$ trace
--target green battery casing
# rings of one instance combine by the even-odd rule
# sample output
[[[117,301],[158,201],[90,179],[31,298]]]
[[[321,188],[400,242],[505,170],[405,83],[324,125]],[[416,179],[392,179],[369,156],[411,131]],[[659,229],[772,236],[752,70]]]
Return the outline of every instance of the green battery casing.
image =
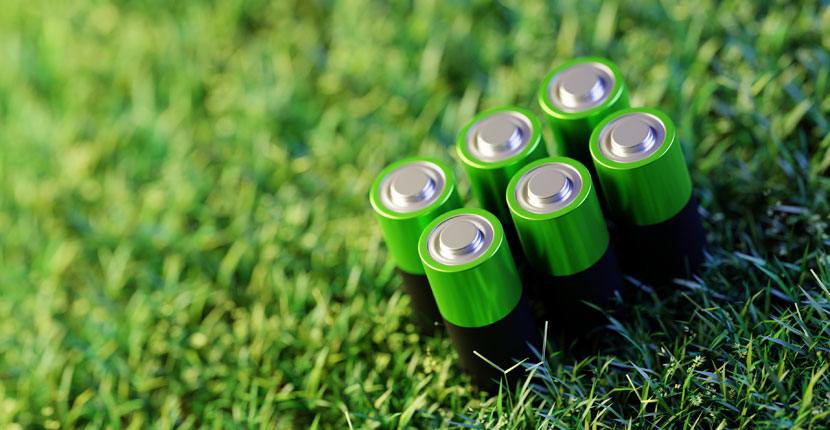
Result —
[[[538,117],[529,110],[514,106],[508,106],[488,110],[477,114],[461,131],[457,136],[456,145],[457,152],[466,173],[469,179],[472,193],[481,207],[495,214],[504,223],[509,223],[511,219],[504,197],[507,185],[513,175],[526,164],[537,159],[547,156],[547,150],[541,135],[542,124]],[[468,134],[473,126],[488,116],[505,112],[515,112],[525,116],[531,124],[531,132],[526,147],[519,153],[501,161],[483,161],[475,157],[467,147]]]
[[[410,274],[423,275],[424,269],[418,254],[418,241],[424,228],[438,216],[450,210],[462,207],[462,203],[457,189],[455,177],[451,168],[445,163],[439,160],[427,157],[411,157],[391,164],[380,172],[373,183],[370,193],[370,201],[382,230],[389,251],[399,268]],[[438,198],[427,207],[413,212],[401,213],[393,210],[384,205],[380,197],[381,182],[394,170],[407,164],[420,161],[429,162],[438,166],[443,172],[446,179],[446,185]]]
[[[457,326],[470,328],[486,326],[497,322],[509,314],[516,306],[522,295],[522,286],[516,266],[505,238],[503,227],[496,217],[486,210],[475,208],[464,208],[447,212],[435,219],[424,229],[419,241],[418,248],[423,265],[439,310],[444,319]],[[473,261],[462,265],[449,265],[439,262],[428,253],[427,244],[431,233],[442,221],[459,214],[470,214],[479,215],[487,219],[494,227],[494,237],[489,249]]]
[[[669,117],[659,110],[647,108],[629,108],[617,112],[609,116],[599,123],[592,134],[590,148],[595,169],[604,194],[605,202],[612,218],[628,225],[641,226],[654,225],[665,221],[679,213],[690,200],[692,191],[692,183],[676,133],[675,126]],[[599,143],[600,135],[605,126],[615,119],[633,113],[645,113],[657,117],[665,125],[665,141],[659,149],[644,159],[634,162],[617,162],[601,153]]]
[[[614,222],[616,234],[622,251],[620,257],[625,272],[645,282],[663,284],[670,279],[684,277],[696,271],[705,260],[706,235],[692,190],[692,183],[674,125],[668,116],[658,110],[645,108],[634,108],[617,111],[598,124],[592,135],[590,149],[609,215]],[[661,146],[653,147],[659,141]]]
[[[520,371],[505,375],[495,367],[506,370],[519,362],[534,357],[534,351],[541,350],[541,339],[534,323],[503,227],[496,216],[485,210],[465,208],[448,212],[437,218],[425,228],[419,241],[419,251],[432,292],[450,338],[457,353],[459,366],[470,374],[474,383],[483,388],[496,388],[496,382],[507,376],[510,385],[517,382]]]
[[[538,91],[538,99],[553,133],[553,139],[549,145],[548,152],[552,155],[565,156],[576,159],[587,166],[592,166],[591,158],[588,148],[588,141],[595,126],[607,116],[615,111],[629,107],[628,91],[622,76],[615,64],[606,59],[598,57],[581,57],[569,61],[552,70],[543,81]],[[582,111],[574,112],[568,112],[552,103],[549,92],[553,79],[562,72],[574,66],[586,63],[598,63],[605,66],[613,73],[615,82],[607,98],[601,104]]]
[[[545,309],[545,320],[550,322],[552,332],[579,338],[601,325],[605,318],[598,309],[611,310],[613,297],[622,295],[624,288],[618,261],[611,242],[597,192],[587,167],[576,160],[565,157],[548,157],[536,161],[524,167],[511,179],[506,196],[525,257],[532,267],[525,279]]]
[[[527,165],[516,173],[509,183],[506,198],[526,259],[538,270],[554,276],[568,276],[585,270],[594,265],[605,253],[609,245],[609,235],[596,191],[587,168],[576,160],[565,157],[547,157],[535,161]],[[547,213],[537,213],[529,211],[518,203],[516,192],[519,181],[529,172],[535,168],[548,163],[562,163],[574,168],[581,175],[582,186],[574,200],[562,209]]]

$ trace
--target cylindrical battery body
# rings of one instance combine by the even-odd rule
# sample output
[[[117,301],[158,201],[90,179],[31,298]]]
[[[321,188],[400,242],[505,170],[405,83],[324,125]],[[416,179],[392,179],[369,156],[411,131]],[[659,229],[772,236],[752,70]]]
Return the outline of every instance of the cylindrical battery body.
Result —
[[[458,194],[454,175],[449,166],[438,160],[422,157],[412,157],[394,163],[382,170],[376,178],[370,191],[370,201],[382,230],[390,253],[395,261],[407,292],[411,297],[415,317],[421,327],[430,333],[434,325],[442,321],[430,289],[418,252],[418,241],[425,226],[445,212],[462,207],[461,199]]]
[[[609,215],[615,223],[620,242],[623,270],[644,281],[663,281],[675,277],[684,277],[698,268],[704,259],[705,235],[698,212],[697,203],[692,194],[692,183],[676,133],[674,125],[668,116],[658,110],[645,108],[633,108],[619,111],[600,122],[592,134],[590,149]]]
[[[606,59],[595,57],[582,57],[566,62],[549,73],[539,88],[538,99],[553,132],[553,139],[548,148],[551,155],[566,156],[578,160],[592,170],[591,156],[588,147],[591,132],[598,123],[611,113],[629,106],[628,92],[621,74],[616,66]]]
[[[494,215],[484,210],[466,208],[448,212],[439,217],[423,230],[419,243],[419,252],[437,304],[459,358],[460,366],[472,376],[473,381],[479,386],[490,387],[504,375],[477,355],[474,351],[506,370],[522,359],[534,358],[530,344],[539,349],[540,339],[524,296],[519,276],[505,237],[502,225]],[[511,376],[520,375],[522,371],[513,371]]]
[[[565,157],[549,157],[532,162],[516,173],[509,184],[506,197],[526,259],[537,272],[536,289],[547,311],[548,316],[560,329],[575,333],[583,332],[599,324],[601,314],[585,302],[607,310],[615,293],[622,293],[622,278],[599,202],[598,196],[587,168],[576,160]]]
[[[507,226],[508,235],[512,231],[510,227],[511,219],[504,197],[505,190],[513,174],[528,163],[548,155],[541,134],[541,121],[529,110],[513,106],[488,110],[477,115],[462,129],[457,138],[456,147],[458,155],[469,178],[472,192],[481,207],[495,214],[503,224]]]

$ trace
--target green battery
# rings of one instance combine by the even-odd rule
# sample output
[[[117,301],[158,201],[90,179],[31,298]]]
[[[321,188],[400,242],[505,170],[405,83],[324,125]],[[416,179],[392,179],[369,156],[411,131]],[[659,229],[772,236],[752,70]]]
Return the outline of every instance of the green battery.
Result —
[[[511,219],[504,197],[505,190],[513,174],[526,164],[547,155],[544,143],[541,136],[541,121],[531,112],[526,109],[513,106],[509,106],[485,111],[475,116],[462,130],[457,137],[456,148],[470,182],[472,192],[481,207],[495,214],[503,224],[510,225]]]
[[[502,376],[500,372],[476,355],[474,350],[503,369],[511,368],[518,360],[533,357],[531,345],[538,349],[540,337],[535,327],[523,291],[521,282],[501,224],[495,216],[486,210],[465,208],[447,212],[436,219],[425,228],[420,238],[418,250],[438,307],[463,369],[471,374],[473,381],[480,386],[488,387]]]
[[[609,114],[629,106],[628,92],[619,69],[607,59],[596,57],[582,57],[566,62],[549,73],[540,86],[538,94],[539,102],[547,118],[553,133],[553,141],[548,149],[551,154],[573,158],[592,168],[591,156],[587,146],[594,127]]]
[[[509,183],[506,198],[526,258],[536,273],[535,280],[537,294],[545,308],[548,319],[554,323],[554,329],[561,328],[573,333],[583,332],[599,323],[601,315],[585,302],[607,309],[616,292],[622,293],[622,277],[596,191],[588,169],[578,161],[565,157],[549,157],[532,162],[517,172]]]
[[[389,252],[392,256],[403,279],[404,286],[410,296],[415,316],[421,326],[428,334],[436,324],[441,322],[441,317],[432,294],[418,252],[418,241],[425,226],[443,213],[462,206],[456,185],[454,174],[448,165],[438,160],[424,157],[412,157],[393,163],[381,171],[373,183],[370,193],[370,201],[384,235]]]
[[[656,109],[632,108],[616,112],[598,124],[592,134],[590,149],[609,215],[614,222],[619,236],[624,271],[647,281],[658,281],[687,275],[697,269],[703,261],[706,242],[697,203],[692,194],[692,183],[673,123],[669,117]]]

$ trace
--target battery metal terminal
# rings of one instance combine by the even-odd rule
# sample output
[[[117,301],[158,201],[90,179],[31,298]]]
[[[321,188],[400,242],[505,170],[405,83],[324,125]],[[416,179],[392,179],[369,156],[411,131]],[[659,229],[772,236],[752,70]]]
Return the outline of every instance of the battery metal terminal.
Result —
[[[644,160],[657,151],[665,143],[666,133],[665,124],[656,116],[642,112],[635,112],[618,117],[607,124],[600,133],[598,142],[601,153],[610,160],[623,163],[629,163]]]
[[[470,127],[466,137],[466,147],[472,156],[480,161],[489,162],[496,162],[505,160],[522,152],[531,139],[533,127],[529,118],[519,112],[509,111],[501,111],[482,118]]]
[[[528,171],[519,181],[515,189],[516,202],[524,209],[531,212],[541,214],[555,212],[565,208],[576,198],[583,186],[582,178],[578,171],[568,164],[557,162],[553,162],[540,165]]]
[[[494,233],[493,227],[487,219],[481,216],[473,214],[464,214],[451,217],[440,223],[431,233],[427,243],[428,252],[434,259],[443,264],[455,266],[460,265],[474,261],[488,250],[493,241]]]
[[[381,182],[379,195],[382,203],[391,210],[401,213],[413,212],[427,207],[439,197],[446,183],[446,179],[442,170],[435,164],[425,161],[420,161],[403,165],[389,173]]]
[[[608,97],[614,87],[615,81],[614,74],[606,65],[596,62],[588,62],[574,65],[560,72],[551,79],[548,89],[548,94],[551,104],[565,112],[573,113],[585,111],[602,104]]]

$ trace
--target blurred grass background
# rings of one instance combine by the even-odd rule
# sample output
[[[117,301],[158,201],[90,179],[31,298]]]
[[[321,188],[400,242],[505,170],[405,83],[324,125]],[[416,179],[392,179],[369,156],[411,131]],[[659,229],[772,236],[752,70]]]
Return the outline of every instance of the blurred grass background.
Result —
[[[828,235],[830,143],[830,8],[827,1],[512,1],[313,1],[135,2],[7,0],[0,17],[0,428],[109,428],[821,428],[830,419]],[[534,96],[542,76],[574,55],[605,56],[619,65],[630,87],[633,105],[659,107],[675,119],[713,244],[707,270],[697,279],[676,284],[669,297],[639,288],[627,320],[609,322],[609,347],[585,359],[554,349],[525,389],[486,394],[474,391],[457,369],[447,337],[419,338],[368,202],[368,186],[384,165],[408,155],[431,155],[456,164],[451,147],[455,134],[478,110],[511,103],[539,110]]]

